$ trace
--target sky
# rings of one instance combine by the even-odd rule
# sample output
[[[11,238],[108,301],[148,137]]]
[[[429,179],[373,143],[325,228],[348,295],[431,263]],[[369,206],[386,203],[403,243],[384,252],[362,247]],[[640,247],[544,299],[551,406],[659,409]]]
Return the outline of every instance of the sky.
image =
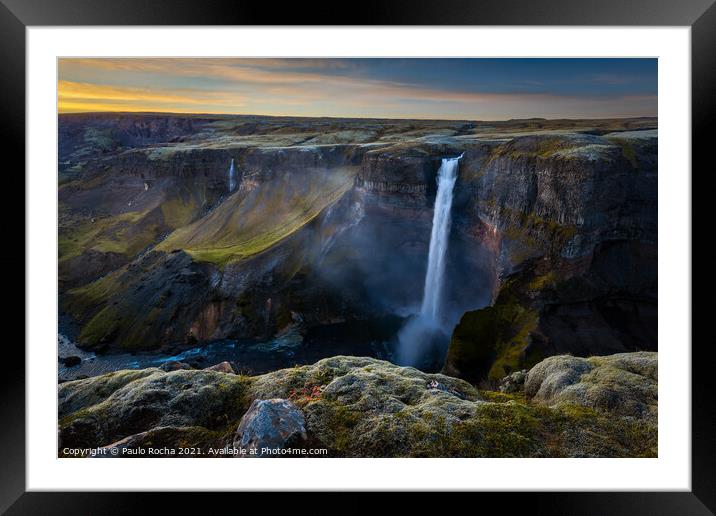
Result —
[[[323,58],[64,58],[59,60],[58,89],[58,109],[60,113],[105,111],[246,114],[284,116],[306,116],[480,120],[504,120],[518,118],[605,118],[657,116],[657,60],[636,58],[412,58],[359,58],[345,59]]]

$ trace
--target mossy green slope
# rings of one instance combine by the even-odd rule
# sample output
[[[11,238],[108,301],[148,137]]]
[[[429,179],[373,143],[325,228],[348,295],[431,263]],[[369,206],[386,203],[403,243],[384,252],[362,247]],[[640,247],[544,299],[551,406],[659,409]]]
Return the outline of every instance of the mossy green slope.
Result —
[[[182,249],[198,261],[210,262],[222,266],[232,261],[239,261],[268,249],[308,224],[326,208],[339,200],[353,184],[354,169],[347,167],[329,171],[303,171],[302,177],[297,173],[286,173],[277,178],[262,184],[248,192],[237,191],[204,218],[177,230],[158,246],[158,250],[169,251]]]
[[[69,288],[81,286],[129,262],[158,243],[167,234],[196,220],[204,212],[209,201],[205,186],[200,184],[193,185],[170,185],[157,194],[152,194],[152,200],[133,210],[131,206],[126,206],[127,211],[108,213],[98,209],[93,216],[85,215],[66,204],[60,203],[59,210],[60,222],[58,230],[58,256],[60,284]]]

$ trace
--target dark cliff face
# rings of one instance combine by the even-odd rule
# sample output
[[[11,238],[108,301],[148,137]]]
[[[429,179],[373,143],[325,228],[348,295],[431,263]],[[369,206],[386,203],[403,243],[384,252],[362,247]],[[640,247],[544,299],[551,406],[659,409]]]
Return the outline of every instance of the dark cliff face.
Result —
[[[429,200],[435,193],[435,176],[441,160],[436,156],[407,156],[373,151],[367,153],[363,160],[361,170],[356,181],[356,185],[363,188],[370,193],[370,199],[382,204],[400,206],[414,206],[418,208],[424,208],[429,205]]]
[[[460,324],[448,354],[445,370],[477,382],[554,353],[599,354],[599,350],[655,349],[656,179],[656,138],[610,132],[608,123],[595,134],[479,134],[479,125],[427,122],[421,130],[418,122],[362,121],[327,121],[161,117],[136,116],[71,117],[60,122],[60,304],[81,323],[80,344],[95,349],[152,349],[199,343],[221,338],[266,339],[292,325],[307,329],[334,322],[408,312],[421,302],[439,159],[464,153],[456,186],[448,261],[447,304],[455,322],[464,312],[488,306],[508,320],[485,331]],[[228,192],[228,167],[233,158],[237,173],[237,190]],[[643,122],[618,122],[618,130]],[[436,127],[446,135],[428,136]]]
[[[465,315],[455,331],[444,370],[475,382],[488,381],[494,383],[513,370],[529,367],[545,356],[564,352],[582,356],[657,348],[656,318],[657,308],[657,179],[655,134],[614,133],[602,136],[586,135],[564,137],[544,136],[516,139],[494,148],[489,158],[473,170],[475,203],[468,207],[498,241],[497,269],[502,279],[494,305],[487,309]]]

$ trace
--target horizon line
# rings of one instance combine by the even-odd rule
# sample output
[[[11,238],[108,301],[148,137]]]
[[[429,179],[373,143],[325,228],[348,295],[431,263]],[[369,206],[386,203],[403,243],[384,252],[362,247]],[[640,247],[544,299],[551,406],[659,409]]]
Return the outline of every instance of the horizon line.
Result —
[[[337,116],[319,115],[315,116],[299,115],[282,115],[239,113],[217,113],[195,112],[157,111],[67,111],[63,112],[57,111],[58,116],[65,115],[100,115],[104,114],[127,115],[156,115],[222,117],[254,117],[277,118],[324,119],[372,120],[411,120],[447,122],[502,122],[535,120],[552,121],[581,121],[586,120],[595,121],[604,120],[653,119],[658,120],[658,115],[641,116],[587,117],[580,118],[564,117],[551,118],[541,117],[509,118],[501,119],[481,119],[447,118],[407,117],[403,118],[383,117]]]

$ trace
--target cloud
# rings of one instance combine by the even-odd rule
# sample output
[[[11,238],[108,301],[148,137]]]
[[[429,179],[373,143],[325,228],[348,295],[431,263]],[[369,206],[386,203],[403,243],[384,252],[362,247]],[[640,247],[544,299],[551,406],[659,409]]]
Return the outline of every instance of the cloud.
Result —
[[[618,74],[600,73],[598,74],[593,74],[586,77],[587,80],[591,82],[608,85],[624,85],[628,84],[633,83],[640,78],[633,76],[625,74]]]
[[[89,100],[109,100],[132,101],[136,100],[151,101],[162,103],[198,103],[197,96],[191,94],[197,92],[185,92],[183,94],[168,92],[156,92],[146,88],[141,88],[121,87],[106,85],[99,85],[88,83],[80,83],[68,81],[59,81],[58,86],[58,96],[60,100],[70,100],[74,99]]]
[[[237,109],[244,105],[244,97],[233,92],[184,89],[170,90],[154,90],[149,88],[127,87],[76,82],[62,80],[58,81],[58,111],[63,112],[92,111],[163,111],[194,112],[199,108],[204,112],[218,113],[227,108]],[[222,110],[210,109],[213,106]]]
[[[356,67],[355,60],[311,59],[135,58],[60,59],[60,80],[58,84],[58,105],[61,112],[86,110],[97,111],[156,111],[313,116],[413,117],[418,118],[511,118],[522,117],[589,116],[602,111],[624,111],[623,116],[640,116],[656,111],[656,96],[643,96],[638,99],[612,95],[593,96],[572,94],[564,95],[538,91],[517,93],[467,91],[449,87],[431,87],[414,82],[381,79],[345,72]]]

